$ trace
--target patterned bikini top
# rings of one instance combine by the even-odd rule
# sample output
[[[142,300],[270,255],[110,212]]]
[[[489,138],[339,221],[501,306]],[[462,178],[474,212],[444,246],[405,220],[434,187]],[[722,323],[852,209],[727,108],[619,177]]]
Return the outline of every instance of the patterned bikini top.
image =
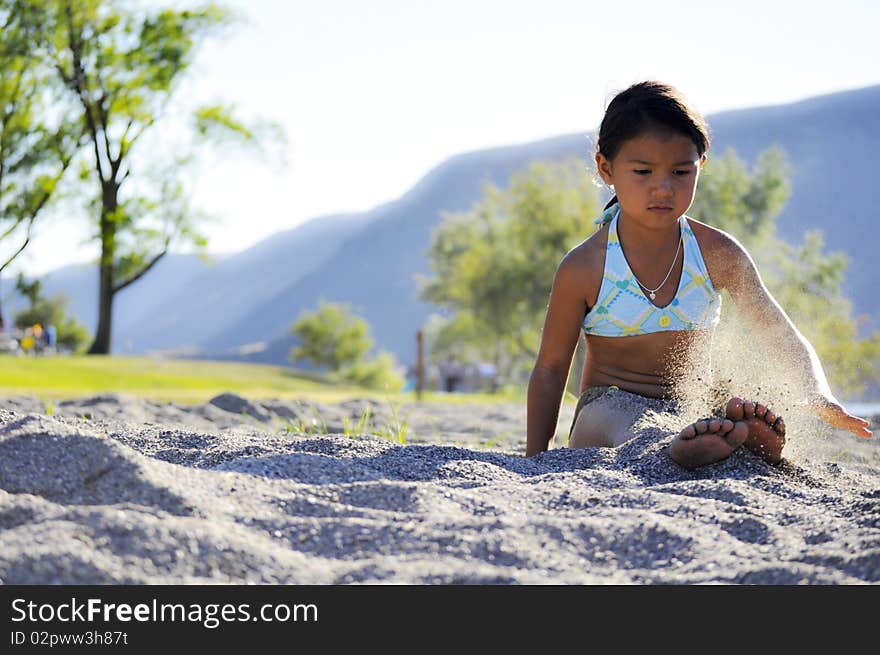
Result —
[[[679,218],[684,254],[684,263],[678,288],[673,300],[666,306],[661,308],[653,304],[642,291],[627,262],[618,237],[617,229],[620,207],[615,203],[596,221],[597,225],[610,222],[602,284],[596,303],[585,316],[582,327],[585,334],[614,337],[639,335],[663,331],[674,331],[704,329],[715,326],[720,321],[721,297],[712,284],[697,241],[684,214]]]

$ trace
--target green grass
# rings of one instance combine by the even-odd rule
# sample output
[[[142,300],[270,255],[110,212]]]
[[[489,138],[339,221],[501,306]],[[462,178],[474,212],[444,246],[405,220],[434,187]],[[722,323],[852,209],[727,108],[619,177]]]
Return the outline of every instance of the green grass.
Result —
[[[122,392],[158,400],[191,403],[203,402],[220,393],[231,392],[254,398],[299,396],[303,394],[321,396],[357,392],[354,388],[338,387],[310,379],[292,370],[281,367],[224,362],[185,360],[167,360],[138,357],[7,357],[0,358],[0,393],[35,395],[45,399],[78,397],[110,392]]]
[[[284,367],[230,362],[145,358],[141,357],[92,356],[24,357],[0,356],[0,395],[34,395],[46,402],[113,392],[126,393],[158,401],[194,404],[205,402],[217,394],[229,392],[253,399],[270,398],[300,398],[330,403],[352,398],[370,398],[390,402],[411,401],[416,398],[413,392],[385,392],[323,382],[308,374]],[[480,393],[476,394],[425,392],[422,400],[434,402],[467,403],[525,402],[524,393],[509,392],[496,394]]]

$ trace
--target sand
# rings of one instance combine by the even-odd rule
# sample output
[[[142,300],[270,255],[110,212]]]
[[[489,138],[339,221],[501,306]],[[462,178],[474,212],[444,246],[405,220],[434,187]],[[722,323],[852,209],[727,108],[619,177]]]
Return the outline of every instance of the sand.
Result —
[[[5,398],[0,407],[0,581],[9,584],[283,583],[288,584],[629,584],[662,583],[850,584],[880,582],[880,449],[875,438],[865,442],[807,420],[791,421],[783,465],[773,468],[742,448],[726,461],[687,473],[664,453],[670,440],[693,417],[651,412],[637,425],[637,438],[616,449],[567,449],[563,445],[526,460],[524,405],[402,404],[396,421],[407,421],[403,444],[392,436],[346,435],[370,403],[373,429],[398,433],[390,406],[361,400],[325,406],[293,401],[254,401],[227,394],[195,408],[150,402],[120,394],[48,404],[32,398]],[[568,434],[572,408],[561,415],[559,435]]]

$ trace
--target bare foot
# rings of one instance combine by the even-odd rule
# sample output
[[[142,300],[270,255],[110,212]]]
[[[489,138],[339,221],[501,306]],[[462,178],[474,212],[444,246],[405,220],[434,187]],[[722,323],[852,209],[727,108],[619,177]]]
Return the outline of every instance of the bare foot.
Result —
[[[731,453],[744,443],[749,433],[749,428],[744,420],[735,421],[730,419],[709,418],[700,420],[684,428],[673,440],[669,448],[669,456],[683,468],[690,469],[716,462],[729,457]]]
[[[746,447],[760,456],[769,463],[774,465],[780,462],[782,458],[782,450],[785,443],[785,424],[781,417],[768,408],[763,404],[745,400],[734,395],[728,402],[726,406],[726,417],[733,421],[745,421],[748,426],[748,435],[745,442]]]

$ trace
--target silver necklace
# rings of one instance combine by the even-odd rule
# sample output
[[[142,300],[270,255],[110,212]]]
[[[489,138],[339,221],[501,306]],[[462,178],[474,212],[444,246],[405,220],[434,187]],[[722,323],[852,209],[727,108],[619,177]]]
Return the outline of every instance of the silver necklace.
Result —
[[[665,277],[659,286],[654,289],[650,289],[645,285],[640,282],[630,267],[630,271],[633,277],[642,288],[649,293],[649,296],[652,301],[656,298],[656,293],[666,282],[671,274],[677,259],[679,251],[680,251],[683,239],[683,234],[680,234],[680,240],[676,252],[669,270]]]

